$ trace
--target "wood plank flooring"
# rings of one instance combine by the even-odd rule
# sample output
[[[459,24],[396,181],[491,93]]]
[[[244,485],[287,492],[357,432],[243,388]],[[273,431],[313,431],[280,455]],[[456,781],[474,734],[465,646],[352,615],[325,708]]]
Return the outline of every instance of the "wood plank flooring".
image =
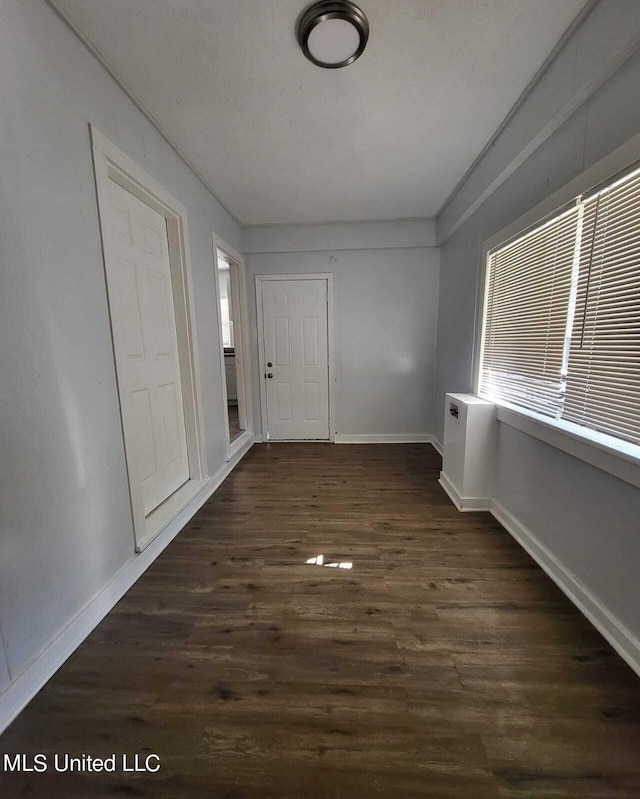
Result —
[[[215,799],[347,799],[441,797],[611,798],[640,796],[640,681],[509,535],[487,514],[458,514],[437,484],[440,457],[427,445],[342,446],[303,444],[255,446],[219,490],[0,739],[2,752],[105,756],[158,753],[162,764],[158,774],[0,774],[0,795],[34,797],[207,797]],[[320,554],[326,563],[352,562],[352,569],[306,564]]]

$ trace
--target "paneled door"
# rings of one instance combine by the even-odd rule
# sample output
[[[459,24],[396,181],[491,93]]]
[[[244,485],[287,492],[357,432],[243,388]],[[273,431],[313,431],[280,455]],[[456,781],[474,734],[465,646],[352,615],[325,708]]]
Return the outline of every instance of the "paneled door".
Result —
[[[190,479],[187,447],[166,221],[163,216],[109,178],[110,226],[104,233],[110,237],[109,256],[106,261],[107,282],[125,441],[130,474],[142,496],[145,516]]]
[[[272,279],[262,278],[262,338],[264,365],[263,384],[265,389],[267,432],[270,440],[328,440],[330,436],[329,413],[328,279]]]

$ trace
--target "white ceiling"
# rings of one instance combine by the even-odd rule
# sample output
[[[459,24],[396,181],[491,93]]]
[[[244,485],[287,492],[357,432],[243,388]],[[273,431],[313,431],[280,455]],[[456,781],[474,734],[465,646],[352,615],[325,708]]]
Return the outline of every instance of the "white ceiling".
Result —
[[[434,216],[582,7],[586,0],[359,0],[372,28],[368,45],[359,62],[340,70],[322,70],[304,59],[295,39],[295,21],[308,0],[54,0],[55,4],[106,60],[242,224],[295,223]]]

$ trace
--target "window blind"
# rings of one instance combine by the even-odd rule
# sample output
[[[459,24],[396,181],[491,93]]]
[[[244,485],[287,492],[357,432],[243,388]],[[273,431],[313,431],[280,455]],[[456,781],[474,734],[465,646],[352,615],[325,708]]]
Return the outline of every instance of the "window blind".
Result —
[[[606,189],[585,203],[579,279],[571,341],[563,418],[635,443],[640,443],[640,173]]]
[[[565,349],[579,209],[575,208],[546,223],[491,254],[488,266],[488,279],[481,367],[481,395],[493,399],[501,399],[546,415],[558,416],[561,410],[564,386]]]
[[[492,400],[503,401],[640,444],[640,168],[583,199],[577,197],[576,206],[489,254],[480,371],[480,394]]]

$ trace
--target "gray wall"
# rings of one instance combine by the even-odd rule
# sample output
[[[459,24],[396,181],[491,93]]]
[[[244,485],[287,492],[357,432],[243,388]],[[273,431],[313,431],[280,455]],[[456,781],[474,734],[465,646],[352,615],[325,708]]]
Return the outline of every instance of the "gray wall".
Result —
[[[88,132],[90,121],[188,207],[209,470],[212,474],[224,461],[223,421],[211,235],[212,229],[237,249],[246,249],[250,282],[255,273],[332,271],[335,277],[337,358],[336,413],[339,434],[429,433],[441,426],[444,390],[470,390],[475,300],[481,242],[640,129],[640,57],[633,55],[576,111],[582,95],[598,86],[629,50],[640,29],[640,5],[634,0],[602,0],[579,37],[572,40],[529,104],[447,210],[441,222],[443,232],[456,231],[444,244],[439,316],[437,309],[439,270],[432,225],[423,220],[343,226],[247,229],[244,242],[234,221],[42,0],[0,0],[0,205],[0,346],[2,362],[0,401],[0,690],[19,674],[134,555],[132,531],[105,292]],[[640,627],[633,567],[640,554],[638,490],[514,430],[501,427],[495,497],[555,552],[614,614],[638,634]],[[473,214],[472,207],[490,183],[500,187]],[[254,366],[257,336],[254,301],[251,308]],[[438,369],[434,385],[435,336],[439,317]]]
[[[244,235],[249,287],[253,364],[257,374],[257,328],[254,283],[255,274],[332,272],[334,277],[335,353],[335,405],[336,433],[341,435],[414,434],[432,434],[435,416],[434,399],[435,356],[439,268],[439,254],[433,243],[433,226],[429,219],[395,223],[357,223],[341,225],[294,226],[273,226],[246,229]],[[256,430],[261,430],[259,388],[256,380],[254,401]],[[393,247],[383,248],[383,242],[390,242]]]
[[[437,365],[438,438],[442,440],[445,391],[467,392],[473,389],[472,363],[476,304],[482,243],[557,189],[640,131],[640,108],[638,90],[640,83],[640,53],[635,52],[611,73],[617,55],[628,52],[630,38],[637,42],[640,29],[640,5],[616,0],[603,0],[578,34],[568,43],[569,65],[601,62],[603,80],[592,81],[600,88],[549,136],[549,115],[559,106],[558,95],[567,89],[558,72],[552,71],[553,80],[542,83],[503,134],[509,141],[495,145],[506,157],[500,166],[491,151],[492,164],[479,168],[504,177],[495,191],[465,220],[465,207],[456,196],[439,221],[439,235],[446,236],[455,229],[442,246]],[[521,432],[500,423],[494,499],[516,518],[593,595],[618,623],[640,637],[640,603],[638,599],[636,564],[640,558],[640,490]],[[483,192],[475,174],[460,188],[469,203]],[[538,137],[540,144],[534,152],[523,159],[507,142],[531,142]],[[561,65],[567,62],[567,51],[559,57]]]
[[[0,119],[0,347],[3,367],[0,388],[0,628],[9,669],[0,661],[0,685],[17,676],[135,554],[102,263],[88,127],[90,121],[188,207],[202,385],[206,417],[206,444],[211,474],[225,462],[211,229],[239,249],[242,231],[43,0],[0,0],[0,89],[2,112]]]

